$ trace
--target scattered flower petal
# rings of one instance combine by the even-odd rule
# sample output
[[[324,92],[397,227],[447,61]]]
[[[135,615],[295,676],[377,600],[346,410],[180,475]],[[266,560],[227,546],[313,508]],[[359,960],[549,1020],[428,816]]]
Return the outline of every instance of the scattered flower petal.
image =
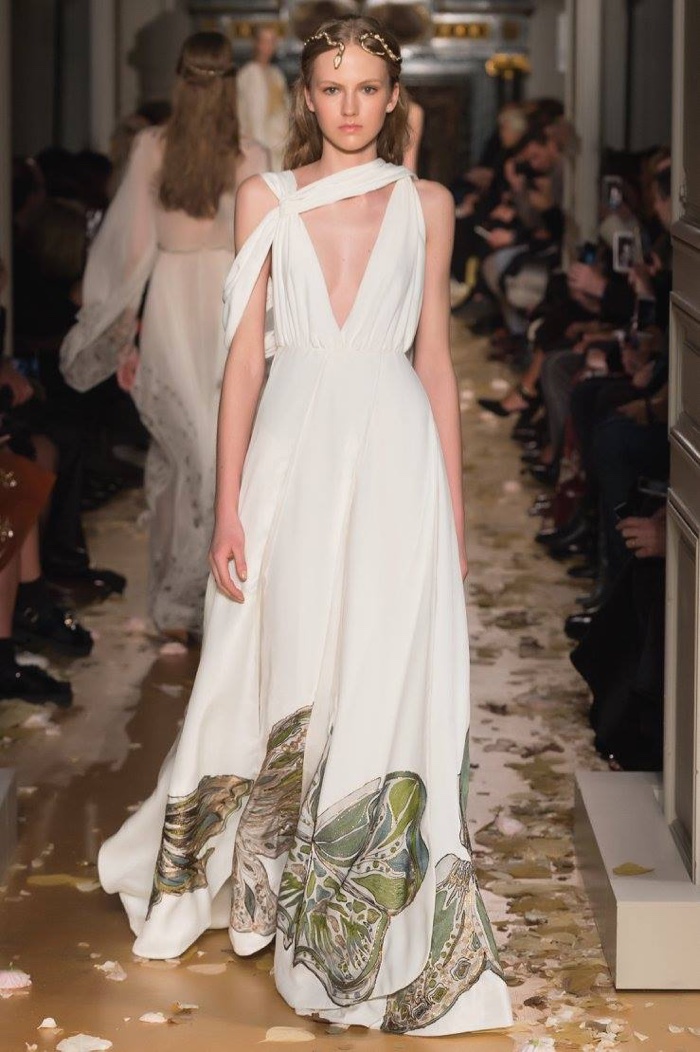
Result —
[[[39,1025],[36,1029],[58,1029],[58,1025],[56,1021],[53,1017],[46,1017]]]
[[[166,643],[160,647],[159,653],[164,656],[177,656],[187,654],[187,647],[176,641],[171,641]]]
[[[636,876],[648,874],[654,872],[653,868],[644,867],[634,862],[626,862],[613,868],[613,873],[618,876]]]
[[[226,965],[222,963],[218,964],[202,964],[188,965],[186,969],[197,974],[208,975],[216,975],[223,974],[226,970]]]
[[[148,625],[144,619],[137,617],[131,617],[126,621],[124,628],[125,634],[130,635],[148,635]]]
[[[108,960],[101,964],[94,965],[95,969],[103,972],[108,980],[120,982],[126,980],[127,974],[118,962]]]
[[[301,1043],[315,1040],[316,1035],[309,1031],[302,1028],[292,1027],[281,1026],[268,1029],[263,1043]]]
[[[139,1017],[139,1021],[149,1024],[163,1024],[168,1022],[168,1017],[161,1012],[148,1012]]]
[[[93,1036],[80,1033],[74,1036],[64,1039],[56,1046],[57,1052],[105,1052],[113,1047],[112,1042],[108,1040]]]
[[[0,970],[0,991],[8,991],[12,992],[27,989],[31,987],[32,981],[30,975],[23,971],[14,969]]]

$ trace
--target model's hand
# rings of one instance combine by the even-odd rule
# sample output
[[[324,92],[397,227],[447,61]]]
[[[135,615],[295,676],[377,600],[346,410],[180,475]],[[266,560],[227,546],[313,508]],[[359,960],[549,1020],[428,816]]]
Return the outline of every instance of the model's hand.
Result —
[[[226,523],[216,523],[209,555],[209,563],[217,586],[221,592],[233,600],[240,603],[244,602],[244,595],[240,588],[235,584],[230,571],[229,564],[233,560],[239,581],[245,581],[247,577],[247,568],[245,558],[245,535],[238,515]]]
[[[119,354],[116,373],[116,377],[119,387],[123,390],[128,393],[133,389],[138,369],[140,358],[139,352],[137,348],[133,346],[125,347]]]

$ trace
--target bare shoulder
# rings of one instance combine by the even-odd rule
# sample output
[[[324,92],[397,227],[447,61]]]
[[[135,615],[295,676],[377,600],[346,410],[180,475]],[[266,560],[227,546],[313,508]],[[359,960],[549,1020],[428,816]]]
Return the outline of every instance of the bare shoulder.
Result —
[[[429,215],[437,216],[446,214],[454,216],[454,200],[449,190],[438,182],[420,179],[415,184],[427,219]]]
[[[274,193],[260,174],[254,174],[243,180],[237,190],[236,197],[236,207],[237,213],[242,213],[257,223],[277,205],[278,201]]]

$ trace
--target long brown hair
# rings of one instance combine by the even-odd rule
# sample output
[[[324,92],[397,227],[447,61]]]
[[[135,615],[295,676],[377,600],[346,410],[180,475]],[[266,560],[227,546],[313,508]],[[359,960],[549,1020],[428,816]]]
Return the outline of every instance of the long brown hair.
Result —
[[[314,162],[322,156],[323,141],[316,117],[306,105],[305,92],[310,86],[315,59],[323,52],[337,49],[339,45],[356,44],[385,61],[392,87],[399,82],[399,97],[396,107],[387,115],[377,140],[377,153],[380,158],[390,163],[401,164],[408,141],[408,100],[405,90],[399,81],[401,69],[400,47],[394,35],[375,19],[354,14],[323,22],[305,44],[301,56],[301,73],[293,88],[290,133],[284,159],[284,168],[293,169]]]
[[[219,32],[199,32],[190,36],[183,45],[177,65],[177,78],[173,93],[173,112],[165,127],[165,148],[160,180],[159,199],[166,210],[183,210],[195,218],[210,218],[216,214],[221,193],[233,187],[235,175],[234,162],[240,151],[237,119],[233,52],[229,39]]]

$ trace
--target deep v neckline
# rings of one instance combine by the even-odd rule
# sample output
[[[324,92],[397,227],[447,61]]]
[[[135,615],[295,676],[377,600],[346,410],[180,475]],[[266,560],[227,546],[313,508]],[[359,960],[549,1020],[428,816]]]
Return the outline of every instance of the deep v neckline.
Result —
[[[383,213],[372,247],[349,310],[342,324],[338,322],[332,303],[327,280],[317,250],[310,232],[301,214],[297,215],[298,220],[304,230],[324,291],[330,317],[339,335],[343,336],[361,300],[375,256],[387,225],[387,221],[394,199],[399,180],[395,180]]]

